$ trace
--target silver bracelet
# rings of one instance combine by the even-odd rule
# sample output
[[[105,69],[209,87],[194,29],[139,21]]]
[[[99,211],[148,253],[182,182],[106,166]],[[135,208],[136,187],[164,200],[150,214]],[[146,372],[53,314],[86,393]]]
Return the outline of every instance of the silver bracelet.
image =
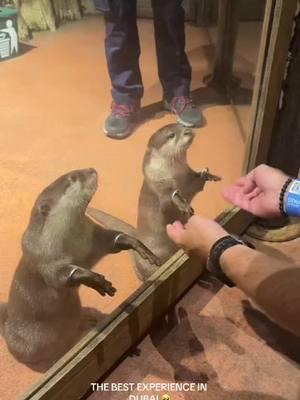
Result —
[[[171,195],[172,200],[177,196],[182,197],[180,196],[180,192],[178,189],[176,190],[172,193],[172,197]]]
[[[124,233],[119,233],[114,239],[114,246],[116,246],[118,240],[123,234]]]
[[[69,282],[72,278],[72,277],[77,270],[79,270],[79,267],[75,266],[74,266],[69,274],[68,279]]]

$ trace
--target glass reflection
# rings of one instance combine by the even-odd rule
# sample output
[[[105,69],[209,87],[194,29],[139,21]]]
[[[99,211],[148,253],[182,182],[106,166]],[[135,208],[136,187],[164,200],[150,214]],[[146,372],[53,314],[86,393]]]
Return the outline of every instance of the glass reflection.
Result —
[[[162,92],[157,72],[151,4],[145,1],[139,9],[139,25],[141,52],[140,62],[145,93],[139,123],[133,135],[122,141],[111,140],[102,134],[102,125],[110,110],[110,82],[105,61],[103,16],[97,14],[79,21],[60,26],[56,35],[48,31],[33,34],[33,40],[20,46],[21,51],[18,57],[3,59],[1,63],[1,92],[6,94],[0,111],[1,127],[1,170],[2,174],[1,235],[0,251],[3,268],[0,289],[2,324],[0,351],[5,368],[2,372],[0,382],[9,399],[17,398],[37,380],[48,368],[89,331],[106,318],[130,295],[178,249],[166,237],[165,224],[175,219],[185,221],[192,212],[215,218],[227,205],[220,195],[222,188],[240,175],[244,154],[245,139],[249,132],[249,115],[264,13],[260,2],[247,2],[248,14],[244,10],[245,2],[235,2],[239,8],[235,30],[223,21],[226,15],[236,18],[236,10],[223,9],[216,22],[217,6],[205,15],[196,10],[189,1],[183,2],[188,15],[185,27],[187,55],[192,67],[192,96],[203,115],[203,127],[192,130],[175,124],[176,118],[161,107]],[[224,43],[218,42],[219,31],[228,31],[232,53],[224,51]],[[43,192],[52,182],[68,173],[66,177],[59,180],[59,191],[55,185]],[[218,59],[228,66],[217,75]],[[22,250],[20,243],[29,223],[35,228],[26,232]],[[69,198],[82,194],[84,200],[75,202]],[[43,195],[37,200],[39,193],[47,193],[46,202]],[[92,185],[97,174],[98,188]],[[87,214],[92,220],[83,217],[87,206]],[[5,309],[9,302],[9,319]],[[115,296],[102,296],[102,291]],[[71,284],[81,284],[79,290]],[[26,282],[26,291],[20,281]],[[17,386],[15,376],[20,376]]]

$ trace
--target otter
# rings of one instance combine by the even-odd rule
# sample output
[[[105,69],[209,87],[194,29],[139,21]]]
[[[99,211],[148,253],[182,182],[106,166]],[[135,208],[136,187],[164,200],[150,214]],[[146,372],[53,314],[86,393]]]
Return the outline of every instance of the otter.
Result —
[[[219,181],[221,177],[211,174],[207,168],[195,173],[187,164],[187,151],[194,139],[194,134],[191,129],[177,124],[170,124],[163,127],[153,134],[149,140],[143,163],[143,171],[144,179],[139,197],[137,229],[111,216],[100,210],[88,208],[87,212],[89,216],[111,229],[121,229],[144,242],[164,263],[179,249],[169,238],[166,232],[166,225],[178,220],[185,224],[188,218],[194,213],[190,205],[191,201],[198,192],[202,191],[207,181]],[[134,254],[134,266],[139,280],[144,281],[155,271],[155,267],[144,260],[138,254]]]
[[[40,193],[33,207],[29,223],[22,239],[22,256],[12,281],[7,305],[1,307],[2,332],[9,350],[16,359],[23,363],[32,365],[43,363],[50,366],[70,348],[74,345],[80,323],[81,305],[78,289],[81,284],[96,290],[101,295],[115,296],[116,291],[111,282],[107,281],[104,276],[90,270],[105,255],[130,249],[134,250],[151,263],[159,263],[159,259],[138,240],[120,231],[104,229],[85,215],[86,209],[98,186],[97,172],[91,168],[72,171],[60,177]]]

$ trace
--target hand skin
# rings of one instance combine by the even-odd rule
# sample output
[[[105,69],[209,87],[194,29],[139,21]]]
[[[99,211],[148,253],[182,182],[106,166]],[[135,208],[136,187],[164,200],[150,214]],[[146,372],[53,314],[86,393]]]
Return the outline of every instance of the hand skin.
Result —
[[[243,177],[239,178],[233,185],[229,186],[223,190],[223,196],[225,200],[240,208],[249,212],[258,217],[267,218],[278,217],[280,216],[279,207],[279,197],[282,187],[288,178],[289,177],[279,170],[270,167],[266,165],[262,164]]]
[[[236,245],[226,250],[222,255],[220,259],[220,264],[224,273],[264,311],[275,321],[284,328],[300,336],[300,268],[292,264],[264,254],[256,250],[251,249],[243,245]],[[184,227],[180,222],[176,222],[171,225],[167,225],[167,232],[170,238],[179,246],[183,248],[188,252],[193,252],[197,254],[202,261],[206,261],[207,257],[212,246],[217,240],[229,234],[219,224],[212,220],[195,215],[191,217]]]
[[[193,252],[198,255],[201,259],[205,261],[212,246],[218,239],[228,235],[228,234],[219,224],[212,220],[201,217],[198,215],[193,215],[184,226],[180,222],[176,221],[171,225],[167,225],[167,232],[170,238],[179,246],[189,252]]]

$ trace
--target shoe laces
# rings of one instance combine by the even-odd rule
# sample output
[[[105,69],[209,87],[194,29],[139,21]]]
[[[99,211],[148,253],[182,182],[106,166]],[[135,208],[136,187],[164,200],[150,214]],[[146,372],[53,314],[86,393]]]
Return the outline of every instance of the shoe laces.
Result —
[[[177,97],[173,97],[170,103],[170,104],[172,111],[177,113],[180,114],[188,108],[194,108],[195,106],[192,101],[192,99],[188,96],[175,96]]]
[[[128,104],[122,104],[112,103],[111,109],[113,114],[121,118],[125,118],[136,112],[136,108],[134,105]]]

